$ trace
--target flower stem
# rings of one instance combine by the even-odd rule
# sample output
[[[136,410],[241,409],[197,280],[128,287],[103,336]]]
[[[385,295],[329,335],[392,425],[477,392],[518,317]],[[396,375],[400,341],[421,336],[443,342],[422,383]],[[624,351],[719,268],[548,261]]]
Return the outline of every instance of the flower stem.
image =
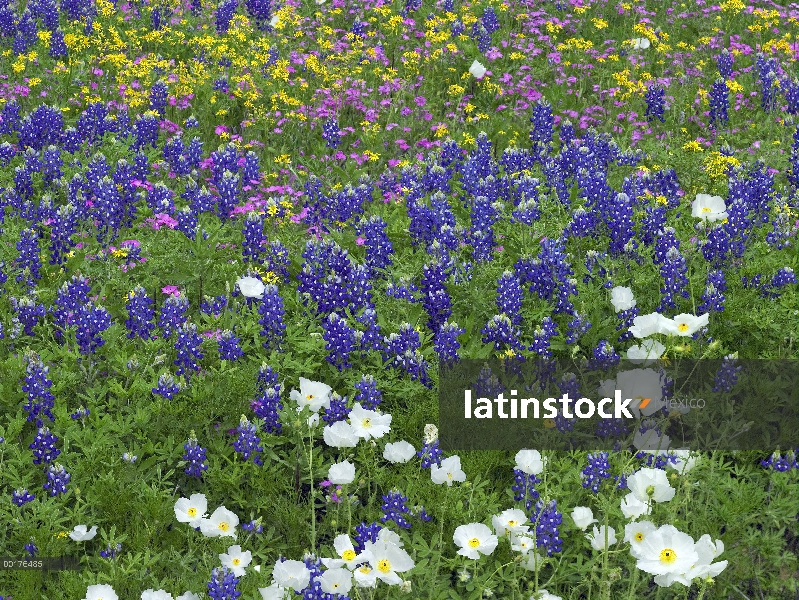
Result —
[[[311,515],[311,553],[315,552],[316,544],[316,525],[315,502],[315,493],[313,473],[313,439],[312,430],[309,426],[309,450],[308,454],[309,466],[310,495]]]

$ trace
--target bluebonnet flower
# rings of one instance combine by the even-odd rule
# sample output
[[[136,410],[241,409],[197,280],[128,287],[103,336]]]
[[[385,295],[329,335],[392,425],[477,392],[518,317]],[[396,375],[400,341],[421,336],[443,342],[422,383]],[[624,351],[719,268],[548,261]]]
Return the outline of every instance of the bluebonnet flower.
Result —
[[[58,145],[63,133],[64,121],[62,112],[58,108],[41,105],[23,119],[18,129],[19,148],[24,150],[29,147],[40,150],[51,145]]]
[[[125,323],[127,330],[128,328],[127,338],[132,339],[138,336],[144,340],[148,340],[152,339],[152,330],[156,327],[153,322],[154,316],[153,301],[147,294],[143,286],[137,286],[128,296],[126,307],[129,316]]]
[[[771,222],[773,227],[772,231],[767,234],[766,240],[768,244],[778,250],[786,248],[790,246],[791,226],[789,214],[786,205],[778,205],[776,208],[776,213]]]
[[[216,28],[217,34],[223,34],[227,33],[234,15],[238,7],[238,0],[221,0],[218,5],[216,15]]]
[[[430,440],[425,436],[421,449],[417,453],[417,457],[421,458],[421,464],[422,468],[430,468],[434,465],[440,467],[443,455],[443,451],[439,447],[438,439]]]
[[[584,207],[579,207],[572,212],[572,220],[568,226],[568,235],[579,238],[583,238],[592,234],[596,226],[596,221],[592,212],[586,211]]]
[[[678,456],[670,452],[663,454],[655,454],[648,452],[640,451],[634,456],[638,459],[642,461],[642,467],[652,468],[656,469],[665,470],[668,464],[676,465],[679,458]]]
[[[472,36],[475,40],[479,51],[482,53],[487,53],[491,46],[491,37],[489,33],[480,21],[476,21],[473,26],[472,31]]]
[[[725,80],[729,80],[733,78],[733,58],[731,53],[724,47],[716,58],[716,62],[721,78]]]
[[[530,140],[533,144],[533,155],[538,156],[545,154],[549,154],[552,150],[552,141],[554,130],[554,118],[551,105],[546,99],[540,98],[533,107],[532,115],[530,121],[533,126],[530,132]]]
[[[171,400],[180,390],[180,386],[176,384],[173,378],[170,374],[166,373],[159,376],[157,387],[151,389],[153,393],[161,396],[166,399]]]
[[[248,151],[245,157],[245,163],[242,168],[242,176],[244,184],[252,184],[257,185],[261,179],[259,159],[257,155],[252,151]]]
[[[355,348],[355,330],[347,324],[346,320],[340,317],[336,312],[328,314],[328,318],[321,322],[324,331],[323,335],[328,353],[326,360],[340,371],[351,368],[350,355]]]
[[[573,319],[568,324],[566,340],[566,344],[572,344],[577,342],[581,336],[589,330],[593,325],[587,321],[587,316],[575,313]]]
[[[46,474],[47,474],[47,481],[43,486],[44,490],[49,490],[51,496],[57,496],[67,492],[67,486],[71,478],[71,476],[61,464],[55,463],[48,467]]]
[[[25,488],[22,489],[14,490],[12,493],[12,501],[16,506],[20,507],[29,502],[33,501],[36,497]]]
[[[524,348],[519,339],[520,331],[505,314],[500,314],[492,317],[481,331],[483,336],[482,341],[484,344],[493,343],[496,351],[504,348],[505,351],[521,352]]]
[[[20,253],[14,264],[22,271],[16,278],[16,282],[22,282],[27,277],[26,284],[30,287],[34,287],[34,281],[38,281],[41,277],[40,271],[41,267],[40,251],[37,233],[32,229],[24,229],[20,234],[20,241],[16,243],[16,248]]]
[[[347,407],[347,398],[335,392],[331,393],[330,406],[324,409],[322,420],[329,425],[339,421],[343,421],[347,419],[350,411]]]
[[[234,448],[237,453],[241,454],[245,463],[252,455],[254,464],[260,466],[264,465],[260,456],[264,449],[259,445],[261,441],[257,434],[258,430],[257,423],[251,423],[243,414],[236,432],[239,435],[237,441],[233,443]]]
[[[322,136],[325,141],[328,148],[337,149],[341,142],[340,131],[337,120],[333,118],[330,118],[324,123]]]
[[[477,196],[473,201],[471,207],[471,217],[472,225],[469,234],[470,243],[473,249],[473,258],[478,263],[493,260],[494,238],[493,225],[499,220],[502,204],[498,202],[491,203],[486,196]]]
[[[218,318],[226,308],[228,301],[226,295],[220,295],[213,298],[206,296],[201,304],[200,310],[203,314],[210,315]]]
[[[31,557],[35,557],[39,550],[37,546],[35,545],[34,538],[31,537],[29,543],[24,545],[24,549],[28,552]]]
[[[21,300],[11,296],[10,301],[12,307],[17,314],[19,321],[24,327],[24,335],[31,336],[35,335],[33,329],[46,314],[46,310],[43,304],[37,303],[30,297],[23,297]]]
[[[353,401],[361,403],[362,407],[368,410],[376,410],[382,400],[382,393],[377,388],[376,380],[372,375],[366,374],[361,377],[360,381],[355,384],[355,388],[357,391]]]
[[[44,415],[54,422],[55,418],[52,412],[54,405],[54,395],[49,391],[52,386],[52,382],[48,377],[49,367],[45,366],[37,353],[31,351],[25,353],[26,369],[25,380],[21,390],[28,395],[28,401],[23,407],[28,413],[27,422],[35,421],[36,427],[41,427],[43,422],[39,415]]]
[[[799,449],[790,451],[784,456],[776,452],[775,452],[767,459],[761,461],[761,466],[771,469],[778,472],[785,472],[793,468],[799,469]]]
[[[225,171],[222,175],[222,179],[217,185],[217,190],[219,194],[217,201],[217,214],[222,221],[230,217],[230,213],[239,201],[239,175],[230,171]]]
[[[188,129],[189,128],[195,128],[200,126],[199,122],[194,115],[192,115],[187,118],[186,119],[184,123],[184,128]]]
[[[657,312],[663,313],[669,309],[676,309],[677,305],[675,301],[675,296],[679,295],[686,299],[691,297],[688,291],[687,265],[684,257],[676,247],[670,247],[666,253],[665,259],[660,268],[661,275],[664,281],[663,287],[661,287],[662,298]]]
[[[551,556],[556,553],[562,551],[562,541],[559,535],[559,527],[562,523],[562,515],[557,509],[557,500],[552,500],[546,505],[540,500],[536,502],[535,512],[530,519],[535,525],[536,539],[536,544],[538,548],[542,548],[546,550],[547,556]]]
[[[66,255],[71,249],[74,244],[71,238],[75,233],[77,210],[73,204],[68,204],[58,207],[55,218],[52,224],[50,249],[51,257],[49,261],[50,265],[63,265],[66,261]]]
[[[781,82],[781,88],[784,89],[786,104],[787,102],[787,107],[786,112],[792,115],[796,115],[799,114],[799,81],[795,77],[792,81],[787,79]]]
[[[198,226],[198,217],[194,210],[190,207],[185,207],[177,212],[177,224],[176,228],[180,231],[189,239],[193,241],[195,240]]]
[[[83,424],[90,414],[91,410],[86,408],[82,406],[69,416],[74,420],[80,420]]]
[[[429,316],[427,325],[431,330],[435,331],[448,319],[452,312],[451,307],[451,299],[445,286],[447,274],[445,265],[438,261],[423,266],[423,271],[420,288],[422,295],[422,304]]]
[[[595,369],[601,369],[606,370],[620,363],[621,358],[619,354],[615,352],[613,346],[609,344],[607,340],[601,340],[593,352],[593,360],[590,361],[590,368]]]
[[[434,350],[438,355],[440,360],[447,362],[453,362],[459,360],[458,351],[461,346],[457,338],[467,331],[454,322],[451,323],[445,322],[439,329],[436,335],[434,343]]]
[[[206,450],[200,446],[193,430],[184,446],[185,453],[182,457],[188,464],[184,472],[188,475],[194,477],[201,477],[203,472],[207,470],[208,466],[206,463]]]
[[[163,81],[157,81],[152,85],[149,98],[150,102],[150,108],[156,112],[163,119],[164,117],[168,99],[168,89],[167,84]]]
[[[596,427],[596,435],[603,438],[612,437],[622,437],[627,435],[629,431],[623,419],[609,418],[611,419],[600,418]]]
[[[37,435],[29,446],[33,453],[34,458],[33,462],[35,465],[52,463],[58,456],[61,452],[54,446],[58,441],[58,437],[54,434],[46,426],[38,429]]]
[[[234,600],[243,594],[237,588],[239,580],[226,566],[213,568],[212,572],[211,579],[207,585],[209,597],[213,600]],[[220,12],[223,6],[228,6],[232,5],[234,11],[237,4],[237,0],[223,0],[219,10]],[[217,28],[219,28],[219,15],[218,17]]]
[[[54,316],[56,328],[55,334],[58,341],[63,338],[63,331],[76,323],[79,309],[89,300],[88,295],[91,289],[88,279],[81,275],[75,275],[68,281],[63,283],[61,287],[59,288],[54,306],[51,311]]]
[[[393,247],[385,231],[387,225],[380,216],[374,215],[368,219],[362,218],[357,229],[358,235],[365,237],[366,251],[366,262],[373,274],[389,267],[392,263],[391,257],[394,252]]]
[[[702,314],[708,312],[720,312],[724,310],[725,297],[722,291],[726,290],[726,280],[723,271],[718,270],[708,272],[707,282],[705,289],[701,297],[702,303],[697,308],[697,313]]]
[[[398,490],[394,489],[382,496],[383,502],[381,509],[385,515],[380,519],[381,523],[386,523],[393,520],[399,528],[407,529],[412,526],[405,517],[410,511],[406,504],[409,499]]]
[[[263,231],[264,217],[255,212],[250,212],[245,220],[243,231],[244,238],[242,255],[245,262],[251,261],[259,263],[264,261],[261,259],[262,247],[266,241]]]
[[[497,283],[497,298],[496,300],[499,312],[508,316],[513,324],[517,326],[521,323],[521,310],[523,295],[521,285],[518,278],[513,271],[505,270]]]
[[[795,285],[797,282],[797,278],[792,268],[788,267],[783,267],[773,276],[771,281],[769,284],[762,286],[761,295],[764,297],[772,299],[778,298],[781,294],[776,291],[789,285]]]
[[[710,116],[710,123],[713,128],[719,124],[723,125],[727,123],[729,119],[728,113],[729,107],[729,94],[727,86],[723,79],[717,79],[712,86],[709,94]]]
[[[146,113],[143,115],[138,115],[133,128],[135,141],[132,146],[136,151],[140,150],[149,145],[157,149],[160,125],[158,119],[151,114]]]
[[[105,340],[101,338],[101,333],[111,327],[111,317],[109,312],[102,306],[96,306],[91,303],[85,303],[78,311],[77,319],[76,338],[80,352],[85,355],[93,354],[97,349],[105,344]]]
[[[100,550],[100,556],[103,558],[113,559],[121,552],[122,548],[122,544],[118,542],[112,547],[110,543],[105,550]]]
[[[377,312],[372,308],[367,308],[355,319],[361,324],[366,326],[366,331],[355,331],[355,341],[364,356],[367,351],[374,350],[382,350],[381,335],[381,328],[377,322]]]
[[[259,517],[259,519],[252,520],[248,523],[242,523],[242,529],[252,534],[261,534],[263,531],[263,526]]]
[[[647,106],[645,115],[650,122],[655,119],[659,119],[661,122],[665,122],[664,114],[665,110],[665,91],[663,87],[659,85],[651,85],[648,89],[645,95],[645,99]]]
[[[196,361],[203,359],[204,355],[201,351],[202,338],[197,332],[196,324],[188,323],[176,329],[178,335],[174,346],[177,352],[177,358],[173,362],[178,368],[175,374],[180,375],[185,374],[188,381],[190,375],[190,371],[199,371],[199,366]]]
[[[272,240],[267,247],[267,255],[266,259],[269,271],[281,278],[284,282],[288,282],[290,278],[290,274],[288,268],[291,262],[287,248],[278,240]]]
[[[628,329],[633,326],[634,320],[639,314],[639,308],[635,306],[633,307],[622,311],[617,314],[619,321],[616,327],[617,332],[623,329]],[[622,332],[618,338],[620,342],[626,341],[632,338],[633,334],[629,330]]]
[[[279,381],[279,373],[266,363],[262,363],[259,369],[256,382],[257,390],[261,392],[269,388],[274,388],[278,393],[281,391],[282,387]]]
[[[599,453],[590,453],[588,456],[588,465],[581,471],[582,487],[591,489],[594,494],[598,493],[602,480],[610,478],[610,465],[608,461],[608,452],[601,452]]]
[[[779,83],[776,74],[773,70],[770,70],[766,73],[761,73],[760,81],[761,85],[761,106],[764,111],[769,112],[775,110],[777,103],[777,91],[779,88]]]
[[[173,332],[179,329],[186,321],[186,313],[189,304],[188,299],[182,296],[170,296],[165,300],[159,315],[158,326],[162,329],[164,338],[170,338]]]
[[[534,474],[528,474],[518,469],[514,469],[514,474],[515,482],[511,489],[514,493],[514,502],[525,501],[525,511],[530,514],[536,501],[541,497],[539,493],[534,487],[542,481]]]
[[[557,324],[549,317],[545,317],[542,321],[541,325],[537,327],[534,333],[534,341],[529,349],[546,358],[550,358],[552,354],[550,347],[550,339],[558,335]]]
[[[373,543],[377,543],[377,536],[382,528],[378,523],[374,522],[368,525],[364,522],[363,522],[355,527],[355,532],[353,536],[354,540],[353,546],[356,554],[362,552],[365,548],[365,543],[368,541]]]
[[[263,421],[263,429],[265,432],[279,435],[282,431],[282,425],[280,421],[280,411],[284,408],[280,400],[280,385],[276,387],[266,387],[259,391],[259,396],[251,402],[251,407],[256,415]]]
[[[724,263],[726,258],[731,251],[731,237],[725,225],[719,224],[714,224],[707,233],[707,239],[701,243],[701,250],[705,260],[715,268],[720,268]]]
[[[229,330],[224,330],[221,334],[218,343],[218,349],[221,360],[236,361],[244,354],[240,346],[240,339]]]
[[[742,366],[738,362],[736,353],[725,356],[715,376],[712,392],[720,392],[729,393],[738,381],[738,373],[742,370]]]
[[[286,328],[283,320],[285,313],[283,298],[279,295],[277,286],[271,284],[266,286],[262,300],[258,308],[258,312],[261,317],[258,322],[262,326],[261,333],[265,340],[262,344],[264,348],[270,349],[280,349]]]
[[[482,17],[482,23],[485,28],[489,34],[493,34],[495,31],[499,30],[500,27],[496,13],[493,8],[494,7],[489,6],[484,9]]]

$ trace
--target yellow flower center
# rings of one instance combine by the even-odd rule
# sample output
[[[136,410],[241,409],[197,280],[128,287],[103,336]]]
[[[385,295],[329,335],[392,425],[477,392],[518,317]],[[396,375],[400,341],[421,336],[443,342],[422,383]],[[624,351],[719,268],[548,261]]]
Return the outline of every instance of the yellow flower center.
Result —
[[[710,213],[713,211],[708,207],[703,207],[701,211],[703,213]]]
[[[313,394],[310,394],[306,395],[306,400],[313,400],[315,396]]]
[[[648,496],[652,496],[653,495],[655,491],[655,487],[652,485],[651,485],[646,488],[646,492]]]
[[[333,588],[336,589],[341,585],[337,582],[336,582],[334,583],[333,584]]]
[[[232,563],[234,566],[238,566],[241,562],[242,561],[238,558],[234,558],[232,561]]]
[[[364,565],[358,569],[360,573],[367,574],[371,572],[371,568],[368,568],[370,567]]]
[[[511,520],[507,522],[510,527],[515,527],[518,523],[518,522],[514,520]]]
[[[377,567],[379,571],[385,574],[385,573],[389,573],[391,570],[391,565],[390,561],[386,559],[383,559],[378,562]]]
[[[345,550],[342,554],[343,559],[348,561],[353,560],[356,556],[355,550],[349,549]]]
[[[367,418],[363,420],[362,424],[364,428],[370,428],[372,423],[370,418]]]
[[[193,507],[188,509],[187,514],[191,517],[195,517],[197,514],[197,509]]]
[[[475,537],[476,538],[473,538],[468,541],[468,545],[473,548],[477,548],[480,544],[480,543],[479,539]]]
[[[688,330],[689,329],[689,325],[685,323],[680,323],[678,326],[678,328],[680,332],[684,332]]]
[[[670,564],[674,563],[677,559],[676,553],[673,549],[669,548],[664,548],[660,553],[659,557],[661,562],[666,564]]]
[[[229,524],[226,522],[220,522],[218,526],[219,529],[225,532],[227,532],[229,528]]]
[[[639,532],[634,535],[636,541],[639,542],[643,541],[644,537],[643,533]]]
[[[453,479],[453,475],[452,473],[448,473],[448,475],[447,473],[448,479]]]

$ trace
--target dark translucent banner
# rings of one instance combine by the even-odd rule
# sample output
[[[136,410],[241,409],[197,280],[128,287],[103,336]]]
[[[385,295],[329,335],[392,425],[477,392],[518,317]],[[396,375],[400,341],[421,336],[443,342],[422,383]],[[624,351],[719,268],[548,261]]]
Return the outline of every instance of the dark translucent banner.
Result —
[[[542,450],[606,450],[625,448],[644,450],[690,449],[699,451],[726,450],[786,450],[799,448],[799,360],[694,360],[634,362],[627,360],[612,365],[563,360],[496,360],[462,360],[454,364],[441,364],[439,383],[439,437],[442,450],[453,452],[468,450],[516,450],[527,448]]]

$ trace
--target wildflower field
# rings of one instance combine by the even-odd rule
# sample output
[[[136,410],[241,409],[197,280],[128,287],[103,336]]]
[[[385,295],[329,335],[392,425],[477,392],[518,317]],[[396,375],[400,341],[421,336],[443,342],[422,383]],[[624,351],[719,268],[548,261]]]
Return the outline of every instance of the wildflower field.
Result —
[[[772,391],[799,363],[799,253],[799,6],[760,1],[584,0],[210,0],[0,0],[0,600],[259,599],[799,600],[799,445],[739,443],[766,422],[798,431],[796,389],[785,398]],[[471,436],[490,450],[448,447],[439,402],[445,373],[466,361],[523,364],[539,373],[539,396],[646,398],[629,424],[617,415],[596,429],[608,450],[507,447]],[[696,412],[676,407],[672,370],[687,361],[719,365],[703,394],[718,408],[750,374],[764,380],[747,401],[755,416],[713,448],[672,444],[673,433]],[[565,402],[539,429],[568,443],[581,427]],[[486,375],[477,381],[492,399],[499,381]],[[603,385],[580,390],[585,373],[598,373]],[[555,377],[546,369],[554,362],[572,372]]]

